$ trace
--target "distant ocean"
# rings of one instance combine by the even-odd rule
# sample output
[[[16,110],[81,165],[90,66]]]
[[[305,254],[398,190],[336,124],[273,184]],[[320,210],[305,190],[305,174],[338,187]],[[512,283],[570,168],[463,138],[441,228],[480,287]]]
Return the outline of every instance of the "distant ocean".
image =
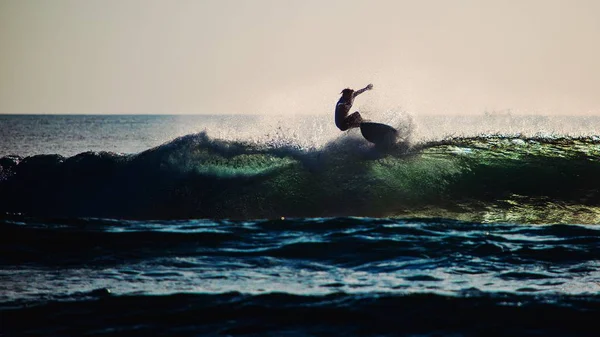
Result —
[[[0,336],[320,336],[343,335],[403,336],[598,336],[597,321],[600,309],[600,117],[484,115],[478,116],[410,116],[398,113],[375,116],[400,130],[401,138],[394,148],[381,150],[366,142],[356,130],[344,133],[335,130],[331,116],[172,116],[0,115]]]

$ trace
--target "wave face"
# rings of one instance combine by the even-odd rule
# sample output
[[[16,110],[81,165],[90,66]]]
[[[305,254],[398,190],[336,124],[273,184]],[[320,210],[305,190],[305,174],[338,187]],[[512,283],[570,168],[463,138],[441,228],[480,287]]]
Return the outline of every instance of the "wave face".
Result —
[[[59,155],[9,156],[0,159],[0,211],[35,216],[101,217],[138,219],[219,218],[245,218],[360,216],[441,216],[467,220],[488,221],[597,223],[600,219],[600,145],[598,137],[518,137],[500,136],[453,138],[414,145],[400,144],[395,148],[383,150],[375,148],[355,134],[339,138],[319,148],[304,148],[290,141],[267,144],[213,139],[204,132],[185,136],[135,155],[123,155],[107,152],[88,152],[67,158]]]
[[[0,332],[8,336],[193,336],[238,335],[253,336],[360,335],[383,336],[411,335],[428,336],[597,336],[597,316],[600,312],[600,249],[600,227],[592,225],[524,225],[471,223],[452,220],[348,218],[243,221],[221,220],[172,220],[150,221],[83,219],[52,219],[0,216],[0,318]]]

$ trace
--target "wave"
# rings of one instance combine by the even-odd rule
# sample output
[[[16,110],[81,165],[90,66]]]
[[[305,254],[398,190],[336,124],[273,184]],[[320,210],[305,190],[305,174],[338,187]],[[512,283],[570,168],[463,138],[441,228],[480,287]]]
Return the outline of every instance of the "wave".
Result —
[[[170,220],[58,219],[5,216],[0,221],[0,277],[3,281],[3,291],[0,295],[1,332],[9,336],[152,335],[249,335],[253,336],[358,335],[495,335],[596,336],[600,299],[597,291],[599,226],[559,225],[550,226],[470,223],[446,219],[401,219],[355,218],[262,220],[255,221],[207,220]]]
[[[600,180],[596,179],[600,168],[600,140],[596,137],[528,137],[500,135],[449,138],[439,141],[412,144],[405,142],[392,149],[377,149],[355,134],[343,136],[319,148],[305,148],[292,141],[279,141],[268,144],[214,139],[203,133],[184,136],[138,154],[124,155],[107,152],[87,152],[68,158],[58,155],[39,155],[28,157],[8,156],[0,159],[0,212],[37,216],[130,218],[135,219],[222,218],[243,219],[293,217],[371,216],[377,217],[400,216],[448,217],[466,220],[488,221],[597,223],[600,219]]]
[[[255,296],[230,293],[215,295],[191,294],[177,294],[165,296],[100,296],[91,293],[69,301],[53,302],[0,311],[4,319],[3,330],[10,335],[45,336],[84,335],[200,335],[293,336],[318,335],[370,335],[375,336],[404,334],[429,336],[446,335],[460,336],[493,335],[595,336],[597,332],[598,296],[583,296],[541,297],[483,293],[472,291],[458,296],[443,296],[428,294],[397,295],[377,294],[354,295],[338,294],[323,296],[303,296],[275,293]]]
[[[163,257],[160,263],[168,263],[166,257],[209,256],[216,265],[219,258],[252,258],[269,256],[275,259],[309,261],[324,265],[361,266],[372,271],[382,272],[398,266],[378,263],[399,257],[405,261],[423,259],[428,263],[433,259],[445,259],[446,269],[457,267],[466,273],[483,273],[490,272],[486,267],[476,268],[466,261],[477,261],[487,258],[519,264],[553,264],[554,275],[567,276],[573,267],[599,258],[597,248],[600,243],[600,229],[594,226],[564,225],[533,226],[523,225],[470,223],[447,219],[394,219],[362,218],[298,219],[245,221],[181,220],[139,221],[99,219],[59,219],[29,218],[21,216],[3,217],[0,222],[0,266],[22,267],[35,265],[50,267],[103,267]],[[452,252],[460,252],[458,260],[451,263]],[[191,268],[193,264],[182,266],[178,261],[176,267]],[[519,275],[508,274],[509,278],[519,278]],[[564,263],[565,270],[557,269]],[[506,268],[508,273],[516,268]]]

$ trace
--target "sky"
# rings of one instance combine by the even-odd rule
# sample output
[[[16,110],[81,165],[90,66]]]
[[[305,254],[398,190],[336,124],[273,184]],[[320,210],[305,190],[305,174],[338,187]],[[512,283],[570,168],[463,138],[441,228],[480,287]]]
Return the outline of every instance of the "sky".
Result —
[[[357,88],[374,83],[374,90],[357,99],[356,108],[399,109],[416,114],[447,115],[510,111],[515,114],[556,115],[600,115],[600,1],[594,0],[310,0],[84,0],[0,0],[0,114],[199,114],[331,114],[342,88]]]

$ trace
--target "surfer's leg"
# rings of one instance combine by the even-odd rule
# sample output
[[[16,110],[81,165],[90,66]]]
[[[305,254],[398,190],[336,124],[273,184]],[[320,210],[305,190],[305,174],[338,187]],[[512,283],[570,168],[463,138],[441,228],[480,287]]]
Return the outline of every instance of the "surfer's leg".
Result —
[[[363,120],[359,112],[357,111],[348,116],[344,119],[344,123],[346,127],[346,129],[359,127],[361,122],[363,122]]]

